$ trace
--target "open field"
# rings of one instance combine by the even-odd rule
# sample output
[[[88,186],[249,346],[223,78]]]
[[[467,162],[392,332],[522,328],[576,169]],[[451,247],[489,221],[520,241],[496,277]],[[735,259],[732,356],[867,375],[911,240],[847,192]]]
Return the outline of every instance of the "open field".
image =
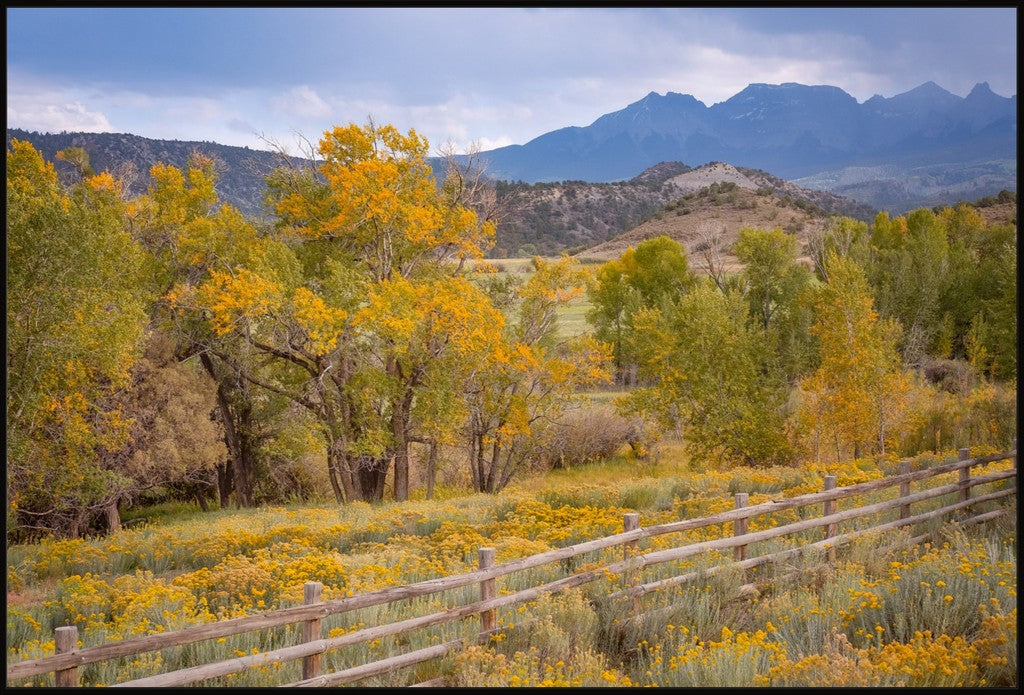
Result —
[[[46,542],[8,549],[8,662],[54,653],[53,628],[75,623],[85,646],[301,603],[304,582],[322,581],[326,600],[475,569],[478,547],[494,547],[500,563],[622,531],[623,513],[638,511],[643,526],[705,516],[732,508],[735,492],[749,492],[751,505],[821,489],[822,474],[835,474],[841,487],[894,473],[896,461],[864,459],[814,468],[718,469],[684,459],[677,445],[668,444],[654,466],[624,456],[588,466],[523,477],[499,495],[482,495],[447,486],[435,501],[312,507],[282,507],[186,514],[101,538]],[[631,621],[624,608],[604,600],[615,577],[497,613],[501,638],[411,671],[399,670],[361,684],[401,686],[443,675],[452,685],[658,685],[667,686],[770,685],[1013,685],[1016,671],[1016,537],[1011,517],[972,532],[935,527],[935,543],[887,551],[905,532],[855,542],[832,566],[817,558],[762,572],[765,588],[755,596],[737,595],[740,577],[726,572],[712,581],[645,596],[643,621]],[[80,668],[83,685],[106,684],[295,643],[297,635],[292,628],[246,634]],[[408,650],[471,635],[479,624],[469,620],[357,645],[324,657],[327,672]],[[359,610],[325,619],[323,633],[332,637],[467,598],[464,589],[408,602]],[[257,685],[295,681],[297,662],[213,680],[210,685]],[[499,593],[546,580],[552,571],[538,568],[499,582]],[[683,532],[689,542],[720,538],[731,532],[727,524]],[[731,555],[713,554],[695,564],[689,560],[665,571],[696,570],[729,562]],[[793,511],[751,519],[750,531],[799,518]],[[943,456],[922,455],[910,463],[916,470],[956,456],[950,451]],[[659,549],[669,539],[657,536],[641,542],[643,551]],[[989,464],[980,473],[1007,469],[1006,461]],[[581,557],[577,569],[606,559]],[[797,568],[806,571],[802,578],[783,577]],[[933,484],[956,482],[953,472]]]
[[[563,339],[574,337],[590,331],[591,327],[587,321],[586,314],[592,306],[585,292],[584,294],[568,303],[559,307],[557,316],[558,326],[558,335]],[[529,258],[501,258],[499,259],[487,259],[479,263],[493,268],[495,273],[511,275],[525,283],[533,274],[533,260]],[[553,258],[544,260],[558,260]]]

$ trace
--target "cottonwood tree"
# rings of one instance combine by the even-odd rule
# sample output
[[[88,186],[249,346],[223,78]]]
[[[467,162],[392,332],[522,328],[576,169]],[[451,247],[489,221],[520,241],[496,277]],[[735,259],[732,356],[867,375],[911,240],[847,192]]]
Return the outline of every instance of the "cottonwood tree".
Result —
[[[720,463],[764,466],[789,462],[794,454],[785,426],[786,382],[780,372],[771,369],[767,343],[761,324],[748,322],[746,301],[738,292],[722,293],[709,281],[699,282],[668,312],[653,308],[642,310],[634,319],[643,372],[653,379],[653,386],[636,391],[622,406],[629,412],[654,411],[669,427],[681,421],[685,445],[693,458],[711,459]]]
[[[566,341],[557,340],[557,308],[582,295],[586,279],[584,271],[568,256],[555,261],[534,260],[534,273],[521,289],[515,309],[517,320],[507,325],[483,362],[469,376],[465,383],[469,414],[466,435],[469,445],[469,462],[474,488],[482,492],[499,492],[524,469],[536,445],[535,433],[539,424],[553,422],[573,400],[579,389],[608,381],[607,365],[610,358],[608,346],[588,336],[582,336]]]
[[[679,243],[664,235],[641,242],[636,248],[629,247],[619,258],[607,262],[598,269],[587,290],[593,307],[586,316],[594,327],[595,337],[612,345],[616,380],[622,383],[626,370],[637,363],[632,341],[637,336],[632,321],[635,314],[645,308],[660,308],[676,303],[695,282],[685,250]]]
[[[200,285],[220,273],[230,274],[237,268],[261,268],[268,272],[287,272],[290,252],[284,245],[267,238],[235,208],[220,201],[215,188],[217,177],[214,161],[200,155],[192,155],[185,170],[160,163],[150,168],[152,181],[146,194],[128,203],[132,233],[146,251],[147,276],[157,299],[151,307],[152,328],[173,338],[176,358],[198,362],[213,382],[217,410],[229,456],[217,465],[216,474],[221,505],[226,507],[232,494],[238,507],[251,507],[257,503],[255,491],[260,447],[272,435],[281,405],[254,391],[251,383],[241,377],[233,365],[246,364],[255,371],[247,345],[237,337],[216,332],[202,312],[188,310],[189,300]]]
[[[19,528],[77,535],[85,531],[90,514],[106,505],[106,490],[117,483],[117,473],[102,468],[98,451],[118,448],[129,438],[128,421],[117,407],[112,396],[129,382],[145,330],[147,297],[141,279],[141,252],[127,231],[119,182],[104,171],[65,190],[58,182],[54,168],[30,144],[13,139],[7,153],[7,428],[8,518]]]
[[[903,372],[897,348],[900,326],[893,319],[881,320],[873,307],[872,295],[863,269],[851,259],[830,252],[824,263],[829,281],[820,287],[815,305],[816,317],[812,330],[819,342],[820,366],[814,373],[801,381],[802,400],[798,417],[810,433],[814,454],[820,460],[824,446],[835,447],[836,460],[840,460],[848,449],[856,457],[870,451],[884,453],[893,428],[901,419],[910,385],[909,377]]]
[[[227,457],[222,428],[210,416],[216,406],[215,386],[197,365],[179,361],[174,354],[175,345],[165,334],[150,333],[143,356],[133,366],[130,383],[117,395],[115,401],[128,423],[129,439],[121,447],[100,450],[100,462],[104,468],[114,474],[106,491],[106,511],[107,531],[114,532],[120,528],[119,505],[132,503],[150,495],[173,488],[189,491],[205,510],[211,474]]]
[[[393,463],[396,500],[409,495],[409,443],[418,437],[415,417],[417,400],[429,388],[446,381],[429,373],[472,348],[487,319],[487,298],[461,278],[466,260],[480,257],[493,236],[493,227],[461,202],[464,186],[438,185],[426,160],[427,142],[413,131],[404,135],[392,126],[351,125],[326,131],[318,149],[322,160],[315,171],[284,168],[270,178],[270,200],[278,214],[276,234],[291,255],[284,272],[268,263],[266,271],[239,267],[230,272],[211,272],[192,299],[196,308],[208,312],[213,331],[243,340],[258,358],[276,366],[278,373],[261,372],[237,361],[233,365],[247,381],[292,399],[316,416],[326,440],[329,475],[338,500],[380,499]]]
[[[781,229],[765,230],[743,227],[732,250],[743,265],[740,275],[741,286],[749,302],[751,318],[757,322],[770,344],[769,354],[776,356],[779,364],[788,379],[793,382],[813,365],[815,351],[809,331],[813,318],[810,302],[813,275],[809,268],[798,263],[798,243],[795,235],[785,233]]]
[[[899,321],[903,329],[901,349],[904,362],[908,365],[918,365],[929,352],[933,352],[942,316],[940,300],[949,269],[949,247],[945,224],[931,211],[919,208],[904,217],[890,218],[885,212],[876,216],[871,235],[872,260],[866,266],[879,315]]]

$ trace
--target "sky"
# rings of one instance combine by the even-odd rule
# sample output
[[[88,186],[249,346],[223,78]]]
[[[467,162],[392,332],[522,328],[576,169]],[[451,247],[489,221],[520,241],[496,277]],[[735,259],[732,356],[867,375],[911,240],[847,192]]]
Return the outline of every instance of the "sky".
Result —
[[[149,138],[206,141],[264,149],[276,146],[297,154],[335,125],[385,123],[426,136],[434,153],[447,145],[461,152],[523,143],[564,126],[584,126],[653,92],[690,94],[711,107],[754,83],[838,86],[861,102],[877,94],[889,98],[931,80],[960,97],[981,81],[1002,97],[1016,95],[1016,7],[862,8],[294,8],[191,8],[7,7],[7,126],[43,132],[77,131],[130,133]]]

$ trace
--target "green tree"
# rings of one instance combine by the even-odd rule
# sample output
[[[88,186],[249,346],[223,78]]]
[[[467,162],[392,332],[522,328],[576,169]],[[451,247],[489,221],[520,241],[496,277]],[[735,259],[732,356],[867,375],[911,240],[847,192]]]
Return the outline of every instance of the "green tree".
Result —
[[[632,343],[636,335],[632,322],[634,315],[644,308],[662,308],[676,303],[695,282],[685,250],[679,243],[664,235],[639,243],[636,248],[630,247],[617,259],[613,259],[600,267],[588,287],[588,294],[593,307],[588,314],[588,319],[594,327],[596,338],[612,345],[616,380],[622,383],[626,370],[637,363],[635,350]]]
[[[933,352],[940,335],[942,316],[940,299],[949,268],[949,248],[946,225],[930,210],[920,209],[890,221],[883,214],[877,217],[872,233],[873,260],[866,266],[880,316],[897,319],[903,328],[902,354],[905,364],[918,364],[929,352]]]
[[[7,347],[8,503],[19,527],[76,535],[85,531],[91,514],[106,505],[106,492],[118,474],[102,468],[98,451],[120,447],[129,437],[127,420],[115,406],[114,394],[129,382],[132,367],[139,354],[146,321],[146,297],[140,277],[141,252],[128,233],[119,183],[106,172],[88,178],[65,191],[58,183],[54,168],[29,143],[13,140],[7,154]]]
[[[668,425],[676,417],[682,422],[684,442],[694,458],[713,458],[722,463],[764,466],[787,462],[793,458],[793,450],[787,438],[785,423],[786,384],[781,375],[765,367],[768,362],[764,332],[759,324],[748,322],[746,302],[738,293],[723,294],[707,281],[688,292],[668,316],[658,309],[644,309],[634,318],[637,335],[642,336],[641,363],[645,372],[656,379],[653,387],[637,391],[631,399],[638,407],[657,408]]]
[[[768,231],[747,227],[741,229],[733,251],[742,264],[741,279],[750,307],[750,315],[760,326],[770,344],[770,354],[776,355],[780,366],[791,381],[803,374],[814,362],[814,348],[809,331],[813,317],[809,303],[812,275],[807,267],[798,263],[798,243],[795,235],[787,234],[778,228]]]

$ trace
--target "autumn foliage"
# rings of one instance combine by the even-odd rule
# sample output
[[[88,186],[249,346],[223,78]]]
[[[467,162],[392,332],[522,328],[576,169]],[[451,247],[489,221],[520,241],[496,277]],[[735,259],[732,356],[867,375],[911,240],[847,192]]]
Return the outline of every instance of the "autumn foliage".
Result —
[[[266,181],[267,220],[251,220],[218,198],[218,162],[196,154],[183,170],[161,162],[151,168],[148,192],[131,199],[110,172],[95,173],[81,147],[60,153],[78,174],[73,184],[59,183],[54,167],[28,144],[14,140],[8,148],[8,523],[27,537],[117,529],[119,509],[171,498],[249,507],[324,490],[339,503],[409,499],[421,484],[432,496],[440,468],[461,467],[463,483],[482,492],[497,493],[530,466],[553,460],[551,434],[587,420],[586,392],[613,382],[626,389],[615,417],[638,458],[647,459],[659,437],[680,435],[690,455],[721,466],[813,463],[865,455],[905,455],[949,445],[1006,444],[1016,434],[1006,396],[1016,385],[1016,234],[1011,225],[990,225],[969,206],[878,216],[871,225],[839,217],[803,246],[784,230],[741,229],[732,251],[743,267],[700,279],[682,245],[665,237],[647,240],[599,268],[584,268],[571,258],[534,259],[524,279],[488,273],[480,262],[493,245],[498,221],[486,179],[453,160],[438,181],[423,136],[372,122],[328,128],[303,167],[288,158]],[[558,325],[568,310],[588,317],[590,329],[569,338]]]

